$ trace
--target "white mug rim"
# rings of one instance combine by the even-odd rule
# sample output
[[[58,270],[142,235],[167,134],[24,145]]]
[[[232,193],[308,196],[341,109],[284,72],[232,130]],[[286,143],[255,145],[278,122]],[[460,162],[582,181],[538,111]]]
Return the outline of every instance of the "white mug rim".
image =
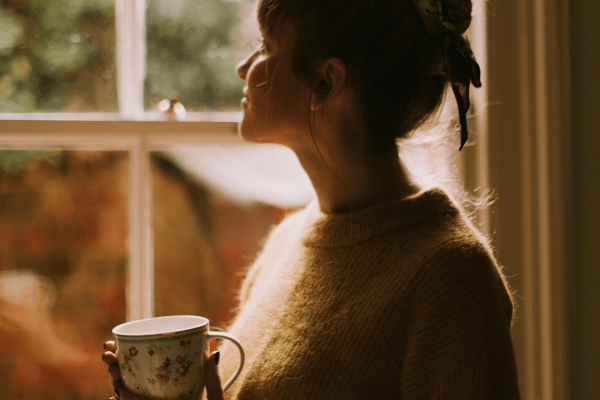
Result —
[[[170,316],[166,316],[141,319],[127,322],[114,327],[112,332],[116,339],[125,339],[150,340],[159,338],[168,339],[203,331],[208,331],[209,321],[207,318],[199,316],[187,315],[174,315]],[[150,321],[154,322],[167,320],[171,319],[183,319],[189,321],[190,326],[183,329],[172,330],[164,329],[151,329],[145,332],[136,332],[126,331],[136,325],[145,324]]]

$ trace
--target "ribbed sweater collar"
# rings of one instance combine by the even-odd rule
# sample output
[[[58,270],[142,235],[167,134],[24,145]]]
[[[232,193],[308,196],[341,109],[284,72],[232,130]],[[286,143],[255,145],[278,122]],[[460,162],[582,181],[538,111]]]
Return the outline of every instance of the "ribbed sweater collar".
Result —
[[[434,188],[404,199],[353,212],[338,214],[325,214],[320,210],[318,200],[314,199],[307,207],[306,231],[304,244],[311,247],[340,247],[352,245],[392,231],[415,225],[433,218],[451,218],[458,214],[458,210],[442,189]]]

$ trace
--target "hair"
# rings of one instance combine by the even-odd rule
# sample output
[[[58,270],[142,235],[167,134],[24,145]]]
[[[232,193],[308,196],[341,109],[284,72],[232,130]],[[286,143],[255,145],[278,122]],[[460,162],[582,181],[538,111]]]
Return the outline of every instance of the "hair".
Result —
[[[260,0],[258,4],[258,22],[267,34],[278,22],[285,20],[295,28],[296,42],[293,52],[293,72],[319,95],[315,70],[325,60],[334,57],[342,59],[348,70],[349,78],[359,97],[364,121],[375,134],[398,139],[405,137],[430,117],[439,107],[442,102],[448,78],[444,75],[434,74],[440,64],[442,56],[443,37],[429,35],[425,30],[420,16],[411,0]],[[470,14],[464,16],[465,21],[470,19]]]
[[[415,182],[424,188],[436,185],[443,187],[461,208],[469,214],[484,203],[472,201],[458,183],[458,177],[451,165],[455,163],[450,147],[449,132],[455,133],[451,138],[457,138],[457,120],[440,111],[449,82],[449,75],[438,74],[445,50],[443,36],[428,34],[412,0],[258,0],[257,17],[262,30],[268,34],[282,21],[289,22],[295,30],[296,40],[292,55],[293,73],[308,86],[317,97],[326,94],[321,91],[316,71],[320,64],[330,58],[340,58],[346,65],[349,81],[358,94],[364,123],[373,133],[375,141],[395,140],[399,145],[400,158]],[[451,19],[453,23],[468,25],[471,18],[471,0],[461,0],[469,7],[454,8],[455,0],[442,0],[444,8],[454,10]],[[436,116],[438,122],[431,122]]]

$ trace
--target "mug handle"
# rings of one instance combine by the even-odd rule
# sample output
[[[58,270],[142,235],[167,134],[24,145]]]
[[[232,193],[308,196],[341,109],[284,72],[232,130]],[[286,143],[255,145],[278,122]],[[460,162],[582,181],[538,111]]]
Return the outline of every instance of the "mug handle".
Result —
[[[226,339],[230,341],[238,348],[240,355],[240,362],[237,369],[233,374],[226,382],[223,386],[223,391],[225,391],[235,380],[239,375],[243,367],[245,360],[245,356],[244,351],[241,344],[238,339],[234,336],[230,334],[225,332],[209,331],[207,335],[209,339],[214,338],[219,338]]]

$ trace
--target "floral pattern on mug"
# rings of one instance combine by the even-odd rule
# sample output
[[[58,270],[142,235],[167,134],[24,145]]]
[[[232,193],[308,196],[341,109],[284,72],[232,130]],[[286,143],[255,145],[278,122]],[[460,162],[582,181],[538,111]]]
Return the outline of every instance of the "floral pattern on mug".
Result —
[[[158,368],[156,376],[157,381],[167,382],[172,380],[174,385],[177,386],[180,379],[188,374],[193,363],[192,361],[186,360],[185,356],[177,356],[175,364],[168,356],[163,363],[163,365]],[[148,383],[154,384],[156,381]]]
[[[123,382],[136,393],[145,397],[152,396],[164,397],[179,400],[191,400],[198,396],[197,391],[201,390],[203,379],[203,368],[201,360],[204,352],[204,341],[187,338],[173,339],[175,340],[141,345],[128,345],[124,347],[120,364]],[[176,394],[178,390],[183,390]]]
[[[129,348],[128,352],[129,352],[130,357],[132,357],[132,358],[138,355],[139,353],[139,352],[134,345],[133,347]]]

